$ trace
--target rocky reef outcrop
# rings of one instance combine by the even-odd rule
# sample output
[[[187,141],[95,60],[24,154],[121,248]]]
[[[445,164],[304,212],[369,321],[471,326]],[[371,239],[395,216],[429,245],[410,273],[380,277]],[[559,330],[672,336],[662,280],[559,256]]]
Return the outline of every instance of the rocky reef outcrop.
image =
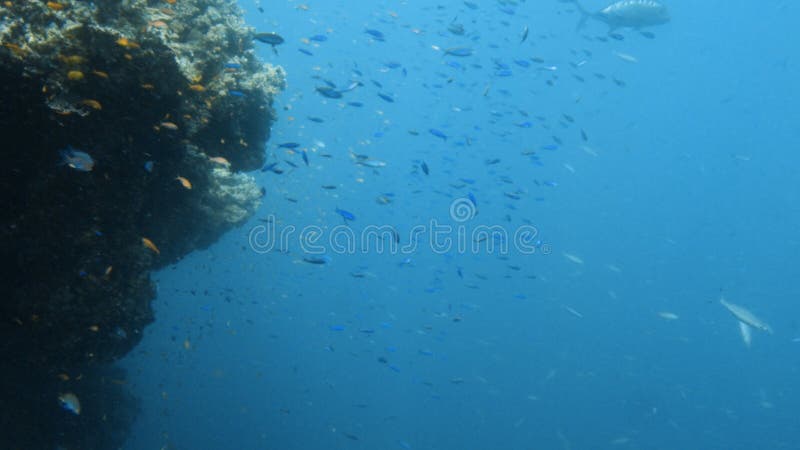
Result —
[[[35,373],[36,382],[17,386],[13,405],[5,405],[0,426],[0,448],[108,448],[114,442],[88,443],[57,426],[59,438],[44,439],[39,426],[35,446],[20,434],[22,416],[62,422],[72,413],[60,409],[54,392],[91,391],[81,373],[97,373],[99,367],[124,355],[140,341],[142,329],[154,320],[151,303],[155,293],[148,273],[214,241],[225,231],[247,219],[256,209],[263,191],[246,172],[262,166],[274,112],[271,105],[284,83],[283,70],[256,59],[252,38],[255,31],[245,26],[236,3],[228,0],[100,0],[18,1],[0,1],[0,147],[3,159],[0,168],[0,251],[3,256],[0,290],[0,357],[12,383],[20,383],[22,373]],[[19,413],[31,405],[41,405],[46,414]],[[80,416],[85,424],[90,414],[113,415],[113,411],[86,411]]]

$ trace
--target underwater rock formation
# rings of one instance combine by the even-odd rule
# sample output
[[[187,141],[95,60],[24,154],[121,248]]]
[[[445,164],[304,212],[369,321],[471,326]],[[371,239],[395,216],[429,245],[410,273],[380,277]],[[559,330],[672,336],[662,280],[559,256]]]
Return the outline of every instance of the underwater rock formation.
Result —
[[[75,383],[55,378],[67,368],[111,362],[126,354],[140,341],[142,329],[154,319],[150,303],[156,295],[148,273],[216,240],[224,232],[247,219],[257,208],[262,192],[251,177],[240,172],[260,168],[265,158],[264,148],[274,116],[271,102],[284,85],[283,70],[257,60],[252,43],[253,30],[244,26],[241,13],[233,0],[16,1],[0,1],[0,130],[2,138],[0,251],[5,255],[0,306],[0,357],[6,365],[47,375],[54,383]]]

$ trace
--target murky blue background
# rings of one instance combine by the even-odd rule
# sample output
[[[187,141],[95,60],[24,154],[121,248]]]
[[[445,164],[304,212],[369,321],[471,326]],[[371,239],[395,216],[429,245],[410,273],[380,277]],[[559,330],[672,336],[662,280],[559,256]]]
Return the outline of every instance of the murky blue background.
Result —
[[[216,244],[154,275],[159,287],[156,322],[147,329],[142,344],[125,360],[131,389],[142,399],[142,410],[127,449],[373,449],[796,448],[800,435],[798,264],[800,210],[796,177],[800,151],[798,59],[793,37],[800,6],[787,0],[762,3],[717,0],[704,2],[670,1],[671,23],[651,28],[653,40],[631,30],[619,30],[622,40],[607,37],[605,25],[592,20],[579,32],[573,6],[555,1],[505,2],[479,1],[474,11],[461,2],[308,2],[262,2],[242,2],[248,25],[286,37],[277,54],[259,43],[262,59],[287,69],[287,88],[276,104],[278,115],[267,150],[285,173],[254,173],[267,192],[257,217]],[[511,233],[525,224],[537,228],[537,254],[433,251],[424,239],[412,254],[328,252],[329,264],[309,265],[297,239],[289,239],[288,251],[254,252],[249,243],[250,230],[272,219],[276,230],[317,225],[326,233],[343,224],[336,207],[355,214],[350,229],[359,234],[369,225],[393,225],[405,244],[416,225],[499,225]],[[773,336],[755,330],[751,349],[743,345],[736,319],[718,303],[721,296],[754,312],[776,329]],[[471,194],[477,202],[477,216],[461,224],[450,217],[450,204]],[[326,79],[342,90],[355,80],[364,83],[337,100],[314,92]],[[309,165],[276,144],[295,141],[308,151]],[[471,57],[445,56],[433,47],[472,47]],[[351,152],[387,162],[375,170],[356,164]],[[363,30],[380,29],[386,40],[379,43]],[[583,0],[588,10],[600,10],[603,1]],[[447,31],[453,23],[464,24],[464,36]],[[432,127],[449,136],[446,141],[429,133]],[[328,37],[325,42],[302,41],[318,34]],[[530,36],[519,43],[526,25]],[[391,204],[375,202],[383,194]]]

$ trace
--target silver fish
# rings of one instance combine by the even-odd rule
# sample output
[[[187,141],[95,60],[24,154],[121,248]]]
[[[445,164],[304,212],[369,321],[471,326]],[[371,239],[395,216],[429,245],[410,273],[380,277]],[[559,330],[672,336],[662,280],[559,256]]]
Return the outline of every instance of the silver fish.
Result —
[[[772,328],[765,322],[760,319],[747,309],[741,306],[727,302],[724,298],[720,298],[720,303],[724,306],[741,322],[752,327],[766,332],[772,334],[773,332]]]
[[[565,0],[575,4],[582,16],[578,26],[579,30],[584,24],[590,18],[606,23],[609,27],[609,31],[625,27],[637,29],[645,27],[663,24],[670,21],[670,15],[666,7],[657,1],[653,0],[621,0],[611,4],[599,11],[594,13],[587,12],[576,0]]]

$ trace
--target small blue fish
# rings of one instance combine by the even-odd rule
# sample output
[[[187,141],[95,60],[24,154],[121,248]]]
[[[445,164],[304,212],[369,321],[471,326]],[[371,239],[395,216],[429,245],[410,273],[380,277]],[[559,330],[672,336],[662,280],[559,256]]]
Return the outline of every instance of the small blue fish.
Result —
[[[313,56],[313,53],[310,51],[303,48],[299,48],[298,51],[309,56]]]
[[[316,91],[321,95],[328,98],[337,99],[342,97],[342,93],[334,88],[329,86],[319,86],[321,87],[316,87]]]
[[[349,106],[358,107],[362,107],[363,105],[363,103],[359,102],[349,102],[347,103]]]
[[[297,148],[301,145],[299,143],[293,142],[288,142],[284,143],[278,144],[278,148],[282,148],[293,149]]]
[[[280,163],[276,162],[271,163],[267,164],[261,169],[261,172],[265,172],[270,171],[278,173],[275,168]]]
[[[318,35],[314,35],[309,38],[310,41],[320,42],[324,42],[328,40],[327,36],[320,34],[316,34]]]
[[[354,221],[356,218],[354,214],[348,211],[344,210],[341,209],[337,207],[334,211],[341,216],[345,221]]]
[[[429,175],[429,168],[426,162],[422,161],[420,165],[420,166],[422,170],[425,175]]]
[[[144,164],[144,168],[148,173],[152,173],[154,166],[154,162],[152,161],[146,161]]]
[[[307,256],[303,258],[303,261],[310,264],[319,265],[323,265],[328,264],[331,260],[330,256],[324,255],[322,256]]]
[[[228,63],[224,64],[224,66],[225,69],[233,70],[237,70],[241,68],[242,67],[241,64],[235,63]]]
[[[232,89],[227,91],[230,96],[237,97],[244,97],[245,95],[245,93],[241,91]]]
[[[467,57],[473,55],[473,49],[466,47],[456,47],[452,48],[444,49],[444,54],[447,55],[459,57]]]
[[[447,139],[447,135],[443,132],[437,129],[431,128],[430,130],[429,128],[429,133],[436,137],[440,138],[446,141]]]
[[[394,102],[394,98],[387,94],[379,93],[378,94],[379,97],[387,102],[392,103]]]
[[[384,63],[384,66],[389,69],[394,69],[398,68],[402,66],[401,63],[393,61],[388,62]]]
[[[470,201],[470,203],[471,201],[476,208],[477,208],[477,200],[473,193],[472,192],[468,192],[467,196]]]
[[[256,33],[253,37],[254,40],[271,45],[273,48],[277,45],[284,43],[284,38],[276,33],[272,32],[262,32],[260,33]]]
[[[308,120],[309,120],[316,123],[324,123],[324,119],[318,117],[310,116],[309,115]]]
[[[307,153],[308,152],[304,149],[301,153],[302,154],[302,158],[306,166],[309,166],[309,161]]]
[[[59,151],[62,160],[61,164],[69,166],[71,168],[79,171],[88,172],[92,170],[95,163],[92,157],[88,153],[77,150],[70,146],[65,147],[67,148]]]
[[[385,36],[381,31],[373,29],[365,29],[365,33],[369,35],[374,39],[377,41],[384,42],[385,40]]]

